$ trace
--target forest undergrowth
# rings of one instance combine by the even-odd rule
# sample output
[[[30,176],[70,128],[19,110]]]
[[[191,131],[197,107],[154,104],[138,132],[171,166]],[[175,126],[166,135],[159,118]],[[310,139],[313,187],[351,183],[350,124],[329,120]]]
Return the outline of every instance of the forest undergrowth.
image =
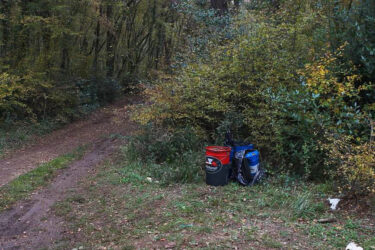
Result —
[[[127,137],[120,155],[104,164],[96,176],[91,176],[81,184],[82,191],[54,205],[53,212],[65,219],[70,229],[62,240],[56,241],[56,248],[151,248],[198,248],[227,247],[332,249],[345,247],[352,240],[367,248],[374,248],[375,144],[374,139],[375,99],[375,3],[370,0],[355,1],[297,0],[228,1],[224,0],[153,0],[109,1],[105,0],[61,1],[1,1],[0,9],[0,155],[12,148],[22,146],[25,140],[50,131],[130,93],[142,96],[144,101],[126,109],[138,126],[138,131]],[[250,188],[231,183],[224,187],[214,188],[204,184],[204,148],[208,145],[223,145],[226,131],[231,131],[235,140],[251,143],[260,151],[262,164],[269,177],[259,185]],[[31,172],[12,184],[21,189],[19,193],[6,192],[10,201],[43,185],[44,169],[62,169],[77,156],[67,155],[40,167],[42,172]],[[337,212],[330,211],[326,200],[331,197],[342,199]],[[333,219],[333,223],[321,224],[319,219]]]
[[[133,119],[145,127],[141,137],[135,138],[134,149],[139,155],[138,160],[148,159],[166,168],[171,165],[171,159],[183,159],[184,155],[202,151],[204,145],[223,144],[226,132],[230,130],[237,140],[252,143],[260,150],[263,164],[270,174],[289,174],[308,181],[333,183],[339,196],[356,198],[375,195],[375,157],[371,126],[375,114],[374,55],[375,37],[372,29],[375,25],[373,12],[375,5],[370,1],[351,2],[299,1],[285,0],[276,5],[271,1],[244,3],[240,9],[231,9],[225,14],[214,14],[212,20],[210,9],[205,9],[203,0],[201,5],[190,2],[189,8],[182,4],[181,9],[183,14],[189,16],[197,28],[187,31],[190,36],[185,57],[176,57],[178,68],[171,74],[162,74],[157,83],[145,89],[144,94],[151,102],[134,107]],[[196,138],[187,133],[181,145],[174,143],[175,138],[188,128]],[[177,161],[171,169],[185,171],[184,167]]]

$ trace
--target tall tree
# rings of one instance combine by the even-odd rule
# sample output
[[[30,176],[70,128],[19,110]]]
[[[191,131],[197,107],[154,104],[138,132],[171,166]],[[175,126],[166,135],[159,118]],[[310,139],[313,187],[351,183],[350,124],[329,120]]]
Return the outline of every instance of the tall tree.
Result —
[[[226,0],[211,0],[211,7],[214,9],[218,10],[218,12],[222,14],[228,11],[228,2],[230,1]]]

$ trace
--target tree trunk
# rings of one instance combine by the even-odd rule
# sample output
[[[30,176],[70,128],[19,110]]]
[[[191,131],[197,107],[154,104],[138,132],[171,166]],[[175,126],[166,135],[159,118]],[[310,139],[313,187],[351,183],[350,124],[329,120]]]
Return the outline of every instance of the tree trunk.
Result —
[[[112,29],[110,28],[108,29],[107,34],[107,43],[106,47],[107,53],[107,58],[106,62],[107,74],[106,74],[108,78],[112,78],[114,74],[115,55],[114,44],[115,37],[114,34],[115,26],[114,28],[114,23],[112,23]],[[106,16],[108,22],[111,22],[113,13],[113,7],[111,3],[108,3],[107,7]]]
[[[98,64],[99,54],[101,49],[100,40],[100,36],[101,28],[100,19],[102,16],[103,8],[101,4],[99,7],[99,15],[95,31],[95,38],[93,46],[94,48],[94,52],[93,67],[93,71],[94,73],[98,72]]]
[[[211,6],[212,8],[217,10],[220,14],[222,14],[228,11],[228,0],[211,0]]]
[[[0,13],[3,13],[5,17],[4,19],[0,20],[0,29],[1,27],[0,36],[0,57],[4,57],[6,55],[8,42],[9,38],[9,24],[8,19],[9,7],[7,2],[2,2],[0,6]]]

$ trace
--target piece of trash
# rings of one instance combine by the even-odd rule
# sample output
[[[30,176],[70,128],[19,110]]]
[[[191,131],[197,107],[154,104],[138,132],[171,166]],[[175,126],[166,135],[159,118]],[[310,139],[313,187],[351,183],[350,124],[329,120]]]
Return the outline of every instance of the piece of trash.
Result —
[[[340,199],[336,198],[329,198],[328,200],[331,206],[331,208],[330,206],[331,210],[336,210],[337,206],[340,201]]]
[[[319,219],[318,222],[321,223],[332,223],[337,221],[336,218],[325,218],[323,219]]]
[[[345,249],[346,250],[363,250],[363,248],[357,245],[353,242],[349,243]]]
[[[146,179],[148,182],[152,182],[152,178],[151,177],[147,177]]]

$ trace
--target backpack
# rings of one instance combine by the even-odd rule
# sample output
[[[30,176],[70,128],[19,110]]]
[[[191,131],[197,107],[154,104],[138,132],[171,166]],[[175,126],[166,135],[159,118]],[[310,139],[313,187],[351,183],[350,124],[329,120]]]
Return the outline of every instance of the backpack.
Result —
[[[232,153],[231,160],[233,161],[232,165],[232,169],[230,178],[237,181],[241,184],[245,186],[252,186],[260,181],[265,178],[265,172],[260,163],[256,171],[255,175],[251,173],[255,171],[254,170],[250,164],[245,156],[248,152],[252,151],[249,149],[245,149]],[[236,146],[242,145],[246,145],[246,144],[233,141],[231,132],[228,130],[225,136],[226,138],[225,145],[231,147],[233,151]],[[242,147],[245,148],[247,147]]]
[[[265,172],[259,163],[259,165],[255,173],[252,174],[253,169],[251,167],[246,157],[245,156],[248,151],[249,153],[249,150],[243,150],[235,153],[234,161],[233,170],[232,174],[234,179],[235,179],[241,184],[245,186],[252,186],[261,181],[265,176]]]

